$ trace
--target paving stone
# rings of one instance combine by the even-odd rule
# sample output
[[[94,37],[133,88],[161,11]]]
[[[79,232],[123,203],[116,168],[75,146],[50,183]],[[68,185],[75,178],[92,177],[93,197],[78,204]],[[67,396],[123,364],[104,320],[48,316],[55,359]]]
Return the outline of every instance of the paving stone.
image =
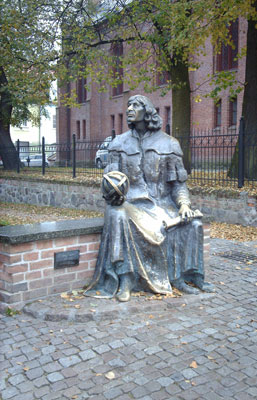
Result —
[[[129,303],[121,304],[111,300],[98,299],[100,312],[104,312],[105,307],[118,307],[122,312],[112,314],[111,320],[104,318],[83,323],[72,321],[45,321],[23,314],[11,318],[0,315],[1,322],[4,332],[0,334],[0,340],[5,340],[0,348],[0,367],[1,371],[0,390],[12,400],[28,400],[38,398],[42,400],[67,400],[77,395],[77,400],[106,400],[110,399],[127,400],[133,398],[139,400],[207,400],[241,400],[256,399],[257,375],[257,352],[256,297],[253,292],[257,278],[257,268],[245,271],[242,265],[240,270],[235,268],[239,264],[235,261],[229,261],[217,256],[211,256],[211,267],[207,269],[207,278],[217,286],[217,294],[198,300],[197,296],[186,295],[182,298],[165,301],[147,301],[142,297],[133,297]],[[220,252],[233,249],[244,252],[256,252],[257,240],[248,246],[243,243],[211,239],[213,251]],[[49,299],[36,304],[37,307],[46,306],[55,313],[63,313],[63,301],[58,295],[54,301]],[[114,373],[114,379],[109,379],[105,376],[109,371]],[[193,359],[197,364],[197,368],[189,367]],[[16,394],[7,390],[17,390]],[[154,317],[149,319],[150,313]]]
[[[16,398],[14,397],[19,395],[19,394],[18,390],[14,387],[10,387],[2,391],[1,396],[3,400],[7,399]]]
[[[48,386],[43,386],[40,388],[35,390],[34,393],[35,398],[40,399],[45,395],[49,393],[50,391],[50,387]]]
[[[58,381],[64,379],[63,375],[58,372],[55,372],[47,375],[47,380],[48,378],[49,382],[53,383]]]
[[[8,381],[10,383],[14,386],[18,385],[19,383],[24,382],[25,379],[24,375],[20,374],[16,374],[18,375],[15,375],[9,378]]]
[[[75,355],[73,355],[73,356],[61,358],[59,361],[62,366],[66,368],[76,364],[80,363],[81,361],[79,357]]]
[[[170,385],[174,382],[173,379],[172,379],[168,377],[162,377],[158,379],[157,380],[157,381],[162,387],[166,387]]]
[[[122,393],[121,389],[117,388],[113,388],[111,389],[103,392],[104,397],[109,400],[114,399],[121,395],[122,395]]]
[[[89,349],[79,353],[79,355],[83,361],[84,361],[94,358],[96,355],[93,351]],[[63,365],[67,367],[71,365]]]
[[[40,366],[39,368],[35,368],[31,370],[28,370],[26,373],[26,377],[27,375],[28,379],[33,380],[42,376],[44,373],[43,369]]]

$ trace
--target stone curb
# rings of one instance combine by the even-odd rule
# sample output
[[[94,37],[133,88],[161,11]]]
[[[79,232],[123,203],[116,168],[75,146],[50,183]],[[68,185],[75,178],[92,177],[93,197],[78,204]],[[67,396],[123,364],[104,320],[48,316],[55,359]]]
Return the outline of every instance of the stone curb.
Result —
[[[69,301],[63,301],[60,296],[52,296],[46,300],[36,301],[32,303],[28,304],[23,307],[22,312],[37,319],[56,322],[65,320],[71,322],[82,323],[92,321],[101,321],[106,320],[121,319],[130,315],[141,313],[146,313],[156,311],[161,308],[163,311],[184,305],[198,304],[202,301],[214,296],[215,296],[215,293],[201,293],[198,295],[186,295],[174,298],[169,298],[160,297],[160,300],[142,296],[138,297],[132,297],[130,301],[126,303],[121,303],[114,299],[97,299],[87,297],[79,302],[80,308],[76,309],[74,305],[69,305]],[[160,302],[162,303],[162,307],[160,307]]]

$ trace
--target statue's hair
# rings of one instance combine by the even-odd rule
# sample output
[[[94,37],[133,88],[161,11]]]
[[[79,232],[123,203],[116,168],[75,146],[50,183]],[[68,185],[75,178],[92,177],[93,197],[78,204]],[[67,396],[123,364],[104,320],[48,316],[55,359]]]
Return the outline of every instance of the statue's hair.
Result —
[[[157,111],[154,106],[148,98],[142,95],[135,95],[131,97],[130,97],[128,101],[128,105],[132,100],[137,100],[140,104],[144,106],[145,110],[145,117],[144,119],[146,123],[147,127],[148,130],[152,131],[156,131],[160,129],[162,125],[162,120],[160,116],[158,115]],[[134,128],[134,123],[128,123],[128,125],[130,129]]]

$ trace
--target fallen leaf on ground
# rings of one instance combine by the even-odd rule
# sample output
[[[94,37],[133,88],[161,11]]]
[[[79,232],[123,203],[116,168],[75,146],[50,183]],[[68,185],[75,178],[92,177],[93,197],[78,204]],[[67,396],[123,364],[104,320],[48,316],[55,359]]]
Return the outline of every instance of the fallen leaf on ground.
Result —
[[[110,380],[111,380],[115,378],[115,373],[112,371],[111,371],[107,373],[106,372],[105,377]]]
[[[65,299],[69,299],[70,296],[69,296],[67,292],[63,292],[65,293],[61,293],[60,297]]]
[[[198,366],[196,362],[197,361],[193,361],[190,365],[191,368],[197,368]]]

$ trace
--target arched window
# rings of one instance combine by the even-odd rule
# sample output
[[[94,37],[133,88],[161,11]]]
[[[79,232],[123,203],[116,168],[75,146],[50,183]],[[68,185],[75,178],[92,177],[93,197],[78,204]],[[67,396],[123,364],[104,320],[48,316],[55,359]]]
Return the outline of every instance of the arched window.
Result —
[[[77,101],[79,104],[84,103],[87,99],[86,78],[82,77],[77,80]]]
[[[114,87],[112,89],[112,95],[114,96],[121,95],[123,92],[123,70],[122,66],[121,59],[123,55],[123,44],[121,43],[117,43],[112,46],[111,50],[112,56],[113,54],[115,66],[113,68],[113,75],[117,78],[119,79],[119,83]]]
[[[237,68],[238,64],[237,56],[238,52],[238,20],[232,22],[229,27],[229,35],[231,38],[233,42],[233,47],[230,45],[221,44],[220,54],[217,55],[216,60],[216,70],[218,71],[229,70]]]

